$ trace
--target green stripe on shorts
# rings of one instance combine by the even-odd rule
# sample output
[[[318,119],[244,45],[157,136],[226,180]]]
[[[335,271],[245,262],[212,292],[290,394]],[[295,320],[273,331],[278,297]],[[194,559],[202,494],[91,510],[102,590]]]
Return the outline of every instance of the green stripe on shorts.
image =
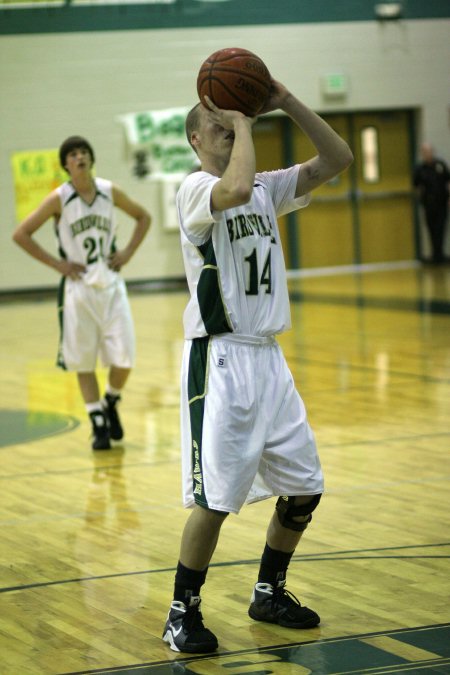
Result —
[[[57,358],[57,366],[61,367],[62,369],[66,370],[66,365],[64,361],[62,348],[63,342],[63,329],[64,321],[63,323],[64,311],[64,301],[66,278],[64,275],[61,280],[59,285],[57,299],[58,307],[57,307],[60,332],[59,338],[59,342]]]
[[[189,360],[188,385],[188,393],[192,444],[191,448],[192,454],[193,492],[195,503],[207,508],[208,504],[204,491],[202,464],[202,440],[205,396],[206,392],[208,369],[210,336],[195,338],[192,343]]]

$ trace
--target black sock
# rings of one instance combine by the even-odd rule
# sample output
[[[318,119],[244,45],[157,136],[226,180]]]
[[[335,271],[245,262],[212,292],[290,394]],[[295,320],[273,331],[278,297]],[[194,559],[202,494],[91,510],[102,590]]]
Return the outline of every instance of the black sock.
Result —
[[[266,542],[261,561],[258,579],[258,583],[268,583],[276,587],[280,581],[284,581],[286,578],[287,569],[294,552],[288,553],[271,549]]]
[[[178,562],[175,578],[174,591],[174,600],[184,602],[187,606],[191,596],[199,596],[201,587],[205,581],[208,569],[200,571],[190,569]]]

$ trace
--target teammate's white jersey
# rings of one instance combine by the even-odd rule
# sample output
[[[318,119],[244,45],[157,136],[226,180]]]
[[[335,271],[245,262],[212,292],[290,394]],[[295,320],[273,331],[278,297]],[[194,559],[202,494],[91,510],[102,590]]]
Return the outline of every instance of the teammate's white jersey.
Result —
[[[203,171],[194,172],[185,178],[177,194],[177,205],[185,269],[191,297],[184,314],[184,331],[187,339],[232,332],[239,335],[266,336],[281,333],[290,327],[290,314],[285,265],[277,221],[277,217],[306,206],[310,200],[309,194],[295,200],[295,194],[299,165],[286,169],[256,174],[251,200],[245,205],[223,211],[211,211],[211,189],[219,178]]]
[[[96,195],[93,202],[89,204],[80,197],[71,182],[66,182],[57,189],[61,203],[61,216],[55,225],[58,240],[60,255],[68,260],[85,265],[87,269],[81,280],[88,285],[104,288],[115,282],[117,278],[117,273],[110,269],[107,264],[108,255],[114,251],[116,226],[115,221],[111,181],[100,178],[94,178],[96,189]]]

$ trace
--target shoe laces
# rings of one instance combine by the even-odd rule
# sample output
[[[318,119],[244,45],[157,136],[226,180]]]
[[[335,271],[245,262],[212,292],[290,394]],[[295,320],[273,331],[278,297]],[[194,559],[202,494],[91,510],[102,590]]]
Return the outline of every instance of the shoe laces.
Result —
[[[115,410],[116,405],[120,402],[121,398],[120,396],[115,396],[108,394],[105,395],[105,400],[109,408],[114,408]]]
[[[202,614],[199,608],[200,603],[198,603],[187,607],[184,615],[182,621],[183,626],[186,630],[190,632],[194,630],[203,630],[204,628],[203,619]]]
[[[111,420],[118,422],[119,418],[119,416],[116,408],[114,404],[108,406],[108,414]]]
[[[272,604],[273,607],[280,605],[284,607],[289,607],[295,605],[300,607],[301,604],[297,597],[291,592],[285,588],[284,584],[273,589]]]

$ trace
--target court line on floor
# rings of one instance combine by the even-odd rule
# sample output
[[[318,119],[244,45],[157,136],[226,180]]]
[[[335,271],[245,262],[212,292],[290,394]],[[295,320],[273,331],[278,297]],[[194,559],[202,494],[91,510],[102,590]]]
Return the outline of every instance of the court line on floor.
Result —
[[[376,556],[348,555],[355,553],[373,553],[379,551],[395,551],[428,548],[436,548],[450,546],[450,542],[439,542],[441,543],[408,545],[365,549],[354,549],[342,551],[333,551],[321,553],[301,554],[293,556],[292,561],[305,562],[322,562],[352,560],[360,560],[409,559],[450,559],[450,553],[446,555],[384,555]],[[172,573],[176,571],[176,566],[151,570],[141,570],[130,572],[120,572],[102,575],[97,575],[53,581],[45,581],[0,588],[0,594],[29,590],[37,588],[117,578],[164,573]],[[232,567],[260,564],[260,558],[253,559],[211,563],[209,568]]]
[[[213,654],[198,655],[192,656],[180,654],[175,660],[163,660],[81,671],[67,672],[59,675],[89,675],[114,673],[127,674],[134,670],[145,668],[157,668],[169,666],[167,673],[174,673],[170,666],[177,666],[184,669],[177,671],[183,674],[185,666],[189,669],[190,663],[209,662],[213,663],[230,657],[243,657],[258,653],[269,654],[279,651],[287,651],[291,649],[313,647],[317,646],[322,648],[328,645],[336,645],[352,641],[362,641],[374,638],[387,636],[391,637],[398,636],[404,636],[415,632],[432,631],[450,627],[450,623],[440,623],[430,625],[400,628],[328,638],[310,639],[305,641],[277,644],[258,648],[254,647],[229,651],[219,651]],[[450,663],[450,659],[445,656],[425,661],[365,668],[363,671],[359,668],[345,671],[339,670],[335,672],[341,675],[368,673],[378,673],[401,672],[403,666],[405,670],[419,667],[423,664],[436,667]],[[263,665],[263,661],[253,664],[246,664],[257,668]],[[266,662],[274,668],[275,662]],[[266,672],[259,668],[256,672]]]
[[[152,467],[164,466],[174,464],[179,464],[179,456],[173,459],[150,461],[119,463],[68,469],[47,469],[40,471],[0,475],[0,481],[9,480],[14,480],[26,478],[39,478],[45,476],[72,475],[86,473],[91,473],[97,471],[120,470],[132,468]],[[392,437],[376,439],[343,441],[339,443],[322,443],[320,447],[324,450],[336,448],[371,445],[390,444],[399,442],[403,443],[407,441],[413,442],[432,439],[445,438],[450,435],[450,430],[448,431],[426,434],[417,434],[405,436]],[[440,475],[439,478],[415,481],[396,481],[395,484],[417,482],[421,484],[431,482],[439,482],[449,477]],[[113,447],[111,453],[115,452]],[[138,446],[133,446],[134,450]]]
[[[0,527],[27,527],[32,524],[53,522],[69,520],[86,519],[87,513],[91,519],[97,517],[104,517],[106,511],[83,511],[74,513],[64,513],[56,515],[34,515],[21,518],[0,519]],[[357,491],[364,491],[396,487],[403,485],[424,485],[440,483],[445,483],[450,481],[450,476],[445,475],[441,475],[434,478],[410,480],[408,479],[389,482],[369,483],[364,483],[357,485],[353,485],[346,488],[331,488],[327,489],[327,494],[334,494],[351,493]],[[152,504],[148,506],[128,508],[114,508],[114,514],[135,513],[143,514],[158,508],[160,504]],[[165,509],[181,509],[180,503],[171,504],[165,504]]]
[[[426,298],[412,298],[408,299],[396,297],[380,296],[369,296],[365,294],[345,295],[340,295],[317,293],[306,291],[289,290],[289,297],[292,303],[313,303],[340,306],[356,307],[360,309],[374,309],[390,311],[406,311],[423,314],[429,314],[448,315],[450,312],[450,302],[444,299]]]
[[[383,374],[398,378],[415,379],[422,382],[441,383],[450,383],[450,377],[442,377],[425,375],[418,373],[403,371],[398,371],[390,369],[385,369]],[[288,363],[295,362],[305,364],[311,364],[317,367],[326,367],[338,370],[342,370],[342,364],[335,361],[325,361],[308,357],[296,356],[284,349],[285,356]],[[372,373],[377,376],[380,371],[376,366],[361,364],[354,364],[350,362],[345,362],[345,368],[349,371],[359,371]],[[361,385],[354,387],[349,387],[345,389],[347,391],[360,390],[369,390],[374,388],[370,385]],[[337,387],[326,391],[342,391],[342,388]],[[320,393],[322,389],[313,390]],[[305,349],[311,349],[307,345]]]
[[[288,279],[349,275],[355,275],[387,271],[418,269],[422,269],[423,267],[420,261],[414,260],[405,260],[403,261],[398,261],[374,263],[357,264],[321,267],[298,269],[288,269],[286,272]]]

